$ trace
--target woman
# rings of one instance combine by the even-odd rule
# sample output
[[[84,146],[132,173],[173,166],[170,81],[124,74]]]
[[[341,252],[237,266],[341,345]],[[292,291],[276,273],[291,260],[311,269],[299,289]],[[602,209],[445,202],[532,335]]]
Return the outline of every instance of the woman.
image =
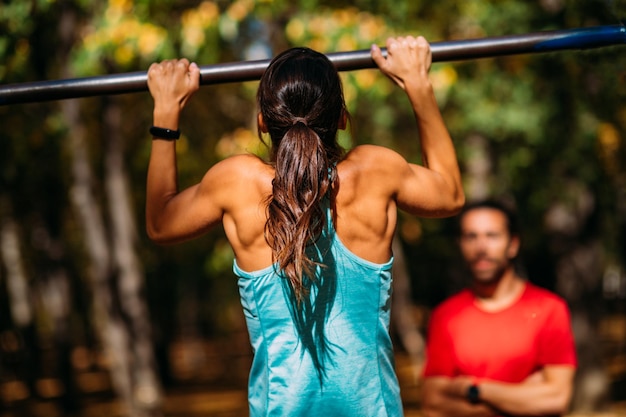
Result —
[[[164,140],[178,129],[179,116],[186,102],[199,87],[199,68],[183,59],[151,65],[147,80],[154,100],[154,138],[147,178],[147,228],[150,238],[159,243],[172,243],[200,236],[221,221],[235,255],[234,266],[254,354],[249,384],[250,416],[402,416],[402,408],[389,333],[392,253],[391,246],[399,208],[419,216],[440,217],[454,215],[465,202],[454,147],[438,108],[428,76],[431,60],[430,44],[422,37],[388,38],[386,59],[375,45],[370,52],[379,69],[405,91],[415,113],[423,156],[423,166],[408,163],[401,155],[389,149],[371,145],[358,146],[345,155],[336,140],[337,129],[344,129],[348,116],[337,71],[326,57],[307,48],[293,48],[275,57],[262,77],[258,92],[258,135],[269,134],[271,154],[268,163],[253,155],[239,155],[225,159],[210,168],[198,184],[178,192],[174,140]]]

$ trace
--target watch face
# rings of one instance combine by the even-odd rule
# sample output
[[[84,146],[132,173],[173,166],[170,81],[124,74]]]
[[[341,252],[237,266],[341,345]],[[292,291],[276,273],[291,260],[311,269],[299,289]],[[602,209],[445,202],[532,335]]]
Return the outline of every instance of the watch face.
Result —
[[[471,385],[468,389],[467,394],[467,398],[470,403],[475,404],[479,403],[480,400],[479,397],[480,394],[478,386],[475,385]]]

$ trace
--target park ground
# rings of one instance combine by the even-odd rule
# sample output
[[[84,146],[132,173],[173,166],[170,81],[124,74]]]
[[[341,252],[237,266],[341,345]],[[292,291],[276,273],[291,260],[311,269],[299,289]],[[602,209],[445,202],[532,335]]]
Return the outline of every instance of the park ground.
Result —
[[[165,390],[163,402],[164,417],[244,417],[248,416],[245,386],[239,386],[231,380],[225,386],[218,383],[201,384],[195,383],[183,383]],[[41,380],[41,388],[44,394],[39,399],[25,398],[18,400],[14,397],[12,402],[10,395],[16,396],[15,390],[24,389],[15,383],[0,384],[0,394],[2,398],[0,417],[65,417],[54,393],[55,387],[54,381]],[[92,390],[90,394],[85,394],[80,410],[76,415],[80,417],[120,417],[125,416],[120,402],[116,400],[110,391],[110,384],[105,374],[101,372],[82,374],[81,379],[86,391]],[[420,385],[410,359],[403,353],[397,353],[396,358],[398,373],[401,385],[406,417],[421,417],[419,397]],[[626,401],[613,402],[608,409],[602,412],[569,414],[568,417],[626,417]],[[230,368],[236,372],[240,370]]]

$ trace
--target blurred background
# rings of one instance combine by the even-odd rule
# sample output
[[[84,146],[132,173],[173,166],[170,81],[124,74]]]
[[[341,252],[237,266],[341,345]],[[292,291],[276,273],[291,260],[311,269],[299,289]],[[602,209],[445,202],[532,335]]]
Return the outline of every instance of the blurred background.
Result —
[[[251,353],[232,269],[233,256],[221,229],[194,241],[164,248],[149,242],[144,229],[145,177],[150,145],[151,97],[143,93],[5,106],[0,107],[0,417],[43,416],[247,416],[246,387]],[[626,404],[626,46],[586,51],[567,51],[434,64],[431,73],[440,107],[457,146],[468,200],[495,196],[517,205],[523,224],[523,266],[528,279],[563,296],[570,305],[580,363],[571,414],[579,416],[625,416]],[[268,58],[290,46],[305,45],[325,53],[364,49],[393,35],[424,35],[432,42],[618,24],[626,18],[626,2],[615,0],[349,0],[248,0],[226,1],[172,0],[3,0],[0,6],[0,80],[1,84],[144,71],[152,61],[185,56],[201,65]],[[407,416],[420,416],[419,391],[424,331],[430,309],[465,283],[454,239],[452,219],[426,220],[402,215],[394,250],[397,257],[392,330]],[[184,112],[178,149],[181,188],[198,181],[209,166],[225,156],[243,152],[265,153],[256,136],[255,81],[201,87]],[[340,137],[346,148],[365,142],[393,147],[414,163],[421,161],[413,116],[404,94],[373,69],[341,73],[353,126]]]

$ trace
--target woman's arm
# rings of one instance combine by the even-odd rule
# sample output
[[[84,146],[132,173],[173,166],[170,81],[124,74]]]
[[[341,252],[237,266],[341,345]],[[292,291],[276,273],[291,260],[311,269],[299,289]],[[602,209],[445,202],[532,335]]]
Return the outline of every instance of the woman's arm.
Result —
[[[386,75],[406,92],[416,117],[423,159],[423,166],[408,164],[403,168],[402,179],[397,196],[398,207],[414,214],[431,217],[442,217],[456,214],[464,204],[465,200],[457,158],[453,143],[439,110],[428,74],[432,60],[430,45],[423,37],[410,37],[391,38],[387,40],[387,58],[383,57],[380,49],[375,44],[372,48],[372,57],[382,72]]]
[[[179,192],[177,181],[176,141],[155,137],[153,138],[147,177],[146,216],[147,232],[150,238],[159,243],[171,243],[193,237],[220,220],[222,212],[217,208],[207,203],[213,175],[207,174],[201,183]],[[184,59],[152,64],[148,71],[148,86],[154,101],[153,125],[162,129],[178,130],[180,114],[188,100],[199,87],[199,67]]]

